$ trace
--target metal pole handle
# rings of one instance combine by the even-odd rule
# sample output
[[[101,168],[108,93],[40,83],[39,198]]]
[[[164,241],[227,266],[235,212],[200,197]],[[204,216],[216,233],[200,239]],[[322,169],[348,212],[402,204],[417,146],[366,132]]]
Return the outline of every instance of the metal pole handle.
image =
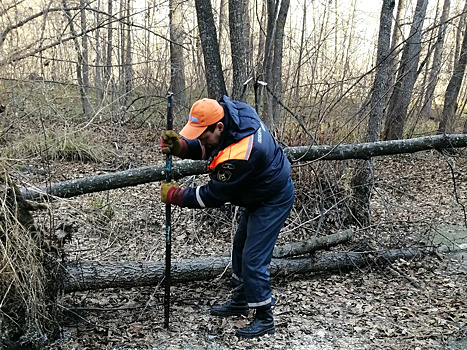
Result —
[[[164,314],[165,318],[164,323],[164,327],[168,329],[169,327],[170,305],[170,297],[171,275],[171,205],[166,202],[166,248],[165,271],[165,283],[164,306]],[[173,95],[170,91],[167,96],[167,130],[173,130],[173,111],[172,109]],[[169,182],[172,180],[172,155],[168,154],[166,157],[166,181]]]

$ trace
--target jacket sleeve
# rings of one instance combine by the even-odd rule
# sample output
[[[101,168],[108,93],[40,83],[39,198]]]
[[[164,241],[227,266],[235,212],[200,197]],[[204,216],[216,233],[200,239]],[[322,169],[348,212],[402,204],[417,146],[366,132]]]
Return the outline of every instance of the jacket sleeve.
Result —
[[[206,185],[186,188],[183,193],[183,200],[184,206],[192,208],[219,207],[228,202],[235,203],[241,192],[246,190],[249,185],[248,179],[253,169],[250,162],[243,160],[230,160],[223,163],[219,164],[211,175],[211,179]]]

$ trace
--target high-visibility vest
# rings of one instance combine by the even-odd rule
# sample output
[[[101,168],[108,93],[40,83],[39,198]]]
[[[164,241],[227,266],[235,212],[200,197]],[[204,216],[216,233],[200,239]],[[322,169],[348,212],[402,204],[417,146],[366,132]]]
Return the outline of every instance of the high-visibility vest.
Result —
[[[238,142],[227,147],[219,152],[213,159],[208,166],[208,170],[212,171],[220,164],[226,161],[231,160],[248,160],[250,156],[254,141],[254,134],[253,134],[244,138]]]

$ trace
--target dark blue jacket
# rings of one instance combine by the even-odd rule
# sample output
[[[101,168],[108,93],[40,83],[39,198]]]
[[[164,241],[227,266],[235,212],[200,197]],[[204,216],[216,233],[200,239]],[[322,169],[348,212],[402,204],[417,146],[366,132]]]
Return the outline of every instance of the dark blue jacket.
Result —
[[[290,163],[284,154],[282,149],[262,122],[253,108],[245,103],[231,100],[225,95],[220,102],[224,109],[224,127],[219,144],[214,150],[204,150],[198,140],[187,140],[188,146],[188,155],[184,158],[197,159],[207,159],[211,168],[210,181],[204,186],[186,188],[183,192],[183,205],[191,208],[218,207],[228,202],[249,209],[254,209],[262,205],[262,203],[274,197],[279,191],[285,187],[290,175]],[[243,159],[230,159],[231,149],[243,151],[242,144],[246,144],[249,139],[250,143]],[[251,138],[245,139],[252,134]],[[230,152],[225,152],[226,148]]]

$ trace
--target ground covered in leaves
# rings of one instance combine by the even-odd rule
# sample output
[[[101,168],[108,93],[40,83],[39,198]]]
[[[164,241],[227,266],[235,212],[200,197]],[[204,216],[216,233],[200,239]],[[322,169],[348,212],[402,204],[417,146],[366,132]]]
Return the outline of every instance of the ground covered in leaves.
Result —
[[[316,349],[467,349],[467,258],[460,254],[435,254],[412,260],[399,260],[391,264],[379,264],[357,269],[293,275],[286,278],[273,278],[273,291],[275,299],[276,334],[246,341],[235,336],[235,329],[248,323],[249,318],[237,317],[223,319],[210,316],[209,307],[229,297],[228,276],[223,275],[212,281],[197,281],[173,286],[169,331],[164,328],[163,285],[64,294],[59,301],[64,316],[61,325],[61,338],[51,343],[50,349]],[[374,164],[374,188],[371,207],[371,222],[364,225],[353,225],[356,234],[351,242],[334,248],[328,253],[358,250],[380,250],[403,247],[416,247],[451,242],[445,233],[454,227],[466,239],[467,160],[464,150],[447,156],[433,151],[407,155],[377,158]],[[65,260],[163,261],[165,252],[165,207],[159,202],[159,183],[149,184],[52,202],[51,216],[37,220],[50,227],[66,223],[73,227],[72,237],[65,247]],[[350,162],[317,162],[294,168],[297,198],[293,211],[286,223],[278,243],[282,244],[336,232],[348,228],[347,205]],[[163,162],[153,137],[129,134],[118,136],[119,158],[112,163],[48,162],[35,161],[17,167],[16,180],[24,186],[37,185]],[[173,260],[229,253],[238,214],[236,208],[227,207],[221,210],[196,210],[173,208]],[[202,176],[180,180],[182,186],[202,183],[207,180]]]

